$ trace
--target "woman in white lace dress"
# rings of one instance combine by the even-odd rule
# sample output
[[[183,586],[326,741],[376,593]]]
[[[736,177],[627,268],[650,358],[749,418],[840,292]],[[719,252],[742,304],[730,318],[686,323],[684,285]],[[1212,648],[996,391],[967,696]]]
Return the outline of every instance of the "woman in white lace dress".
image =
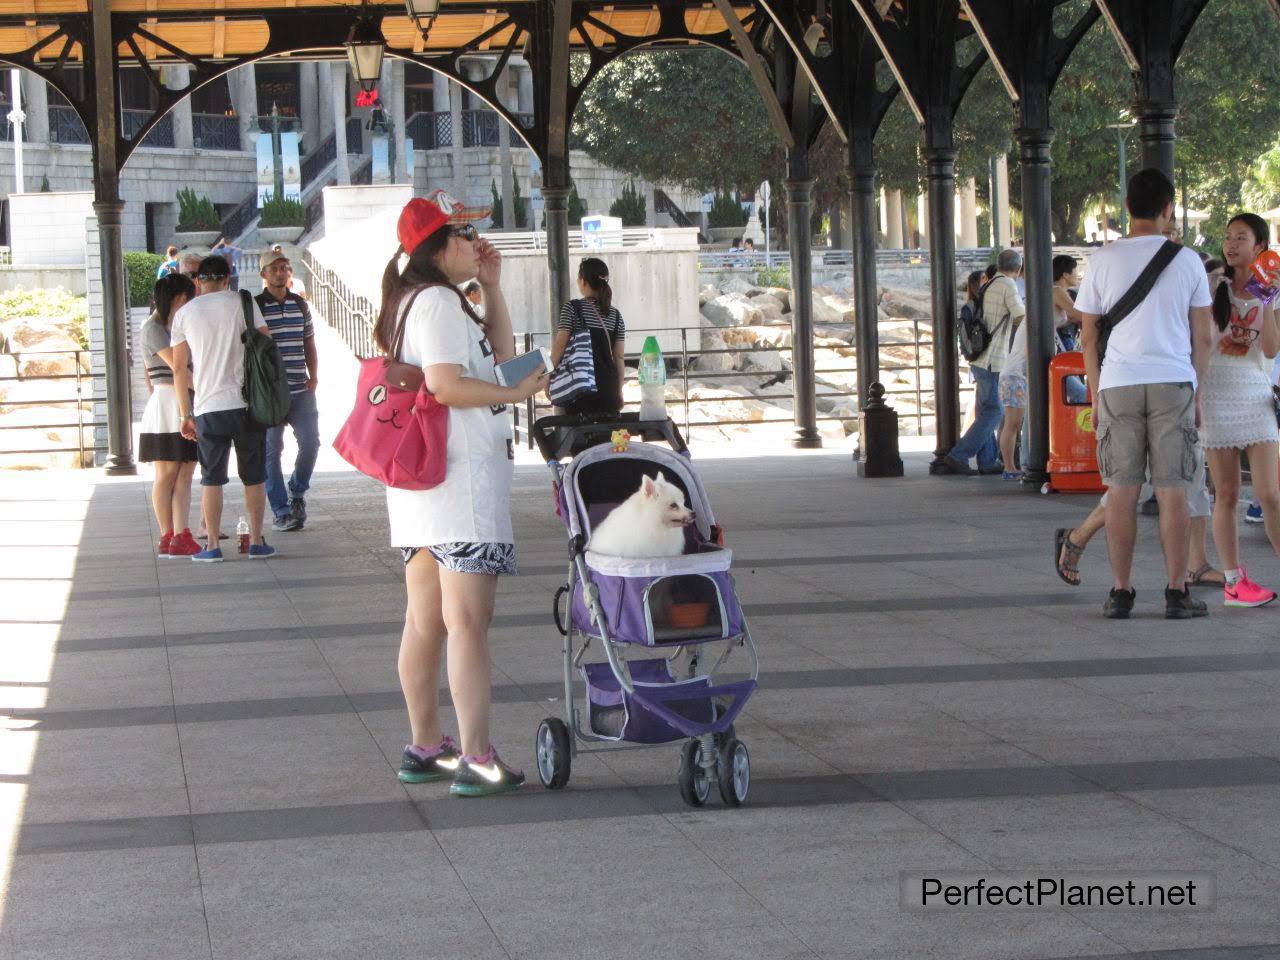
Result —
[[[1272,304],[1262,302],[1246,288],[1251,263],[1268,247],[1269,231],[1267,223],[1254,214],[1240,214],[1229,222],[1224,240],[1225,275],[1215,291],[1213,307],[1216,337],[1204,383],[1200,386],[1203,441],[1216,492],[1213,520],[1214,540],[1227,577],[1223,600],[1226,606],[1259,607],[1276,599],[1276,593],[1250,581],[1238,555],[1237,512],[1241,483],[1240,450],[1248,457],[1254,490],[1262,507],[1266,530],[1273,547],[1280,553],[1280,483],[1278,479],[1277,422],[1271,387],[1271,361],[1280,351],[1280,329]]]

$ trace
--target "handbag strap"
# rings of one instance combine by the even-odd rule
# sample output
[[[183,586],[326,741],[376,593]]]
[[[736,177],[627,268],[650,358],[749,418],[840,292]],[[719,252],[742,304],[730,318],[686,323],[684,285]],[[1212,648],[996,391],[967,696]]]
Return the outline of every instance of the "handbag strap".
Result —
[[[1182,248],[1180,244],[1166,240],[1125,294],[1098,321],[1100,330],[1107,336],[1123,320],[1148,296],[1160,276]]]
[[[587,328],[585,317],[581,309],[581,301],[575,298],[570,300],[570,305],[575,317],[575,325],[572,332],[576,332]]]
[[[239,295],[241,303],[243,317],[246,330],[252,331],[256,328],[253,319],[253,302],[252,295],[246,290],[240,290]]]
[[[401,312],[396,330],[388,356],[392,359],[400,361],[406,329],[408,316],[417,297],[427,288],[433,286],[442,286],[437,283],[424,285],[414,289]]]

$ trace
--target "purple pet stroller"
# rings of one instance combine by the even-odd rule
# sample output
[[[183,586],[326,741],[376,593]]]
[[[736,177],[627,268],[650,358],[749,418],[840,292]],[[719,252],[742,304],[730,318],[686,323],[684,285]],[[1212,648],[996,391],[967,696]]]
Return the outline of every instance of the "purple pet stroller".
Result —
[[[751,777],[747,747],[734,736],[733,721],[757,686],[758,660],[732,580],[731,559],[683,440],[671,421],[640,422],[635,414],[617,414],[608,418],[575,416],[541,418],[533,427],[538,444],[554,475],[557,513],[566,525],[570,543],[569,577],[552,604],[563,643],[566,720],[551,716],[541,723],[536,737],[536,762],[541,783],[552,790],[565,787],[579,742],[654,745],[684,740],[677,779],[682,798],[692,806],[703,806],[714,781],[726,806],[745,802]],[[594,525],[639,488],[643,477],[659,474],[685,492],[696,522],[687,529],[684,555],[664,558],[622,558],[597,554],[586,548]],[[722,679],[736,650],[745,650],[748,663],[732,680]],[[634,438],[622,451],[614,448],[612,432],[625,428]],[[604,661],[583,662],[593,641],[604,651]],[[581,708],[575,696],[575,670],[586,688]],[[666,440],[669,447],[634,440]]]

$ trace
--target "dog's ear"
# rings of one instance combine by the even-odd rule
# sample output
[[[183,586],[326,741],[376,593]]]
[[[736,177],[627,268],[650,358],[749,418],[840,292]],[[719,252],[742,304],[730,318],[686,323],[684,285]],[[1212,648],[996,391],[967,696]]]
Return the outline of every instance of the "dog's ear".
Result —
[[[653,477],[646,475],[642,479],[642,492],[646,498],[655,498],[658,494],[657,485]]]

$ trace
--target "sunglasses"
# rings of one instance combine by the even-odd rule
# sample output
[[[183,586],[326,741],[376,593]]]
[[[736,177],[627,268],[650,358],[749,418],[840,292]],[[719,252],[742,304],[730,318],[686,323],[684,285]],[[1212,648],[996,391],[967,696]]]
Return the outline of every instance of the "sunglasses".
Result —
[[[450,229],[450,235],[462,239],[466,241],[473,242],[479,239],[479,233],[474,225],[468,224],[467,225],[453,226]]]
[[[1247,327],[1237,324],[1230,324],[1231,332],[1235,339],[1244,341],[1251,343],[1259,338],[1261,331],[1255,328]]]

